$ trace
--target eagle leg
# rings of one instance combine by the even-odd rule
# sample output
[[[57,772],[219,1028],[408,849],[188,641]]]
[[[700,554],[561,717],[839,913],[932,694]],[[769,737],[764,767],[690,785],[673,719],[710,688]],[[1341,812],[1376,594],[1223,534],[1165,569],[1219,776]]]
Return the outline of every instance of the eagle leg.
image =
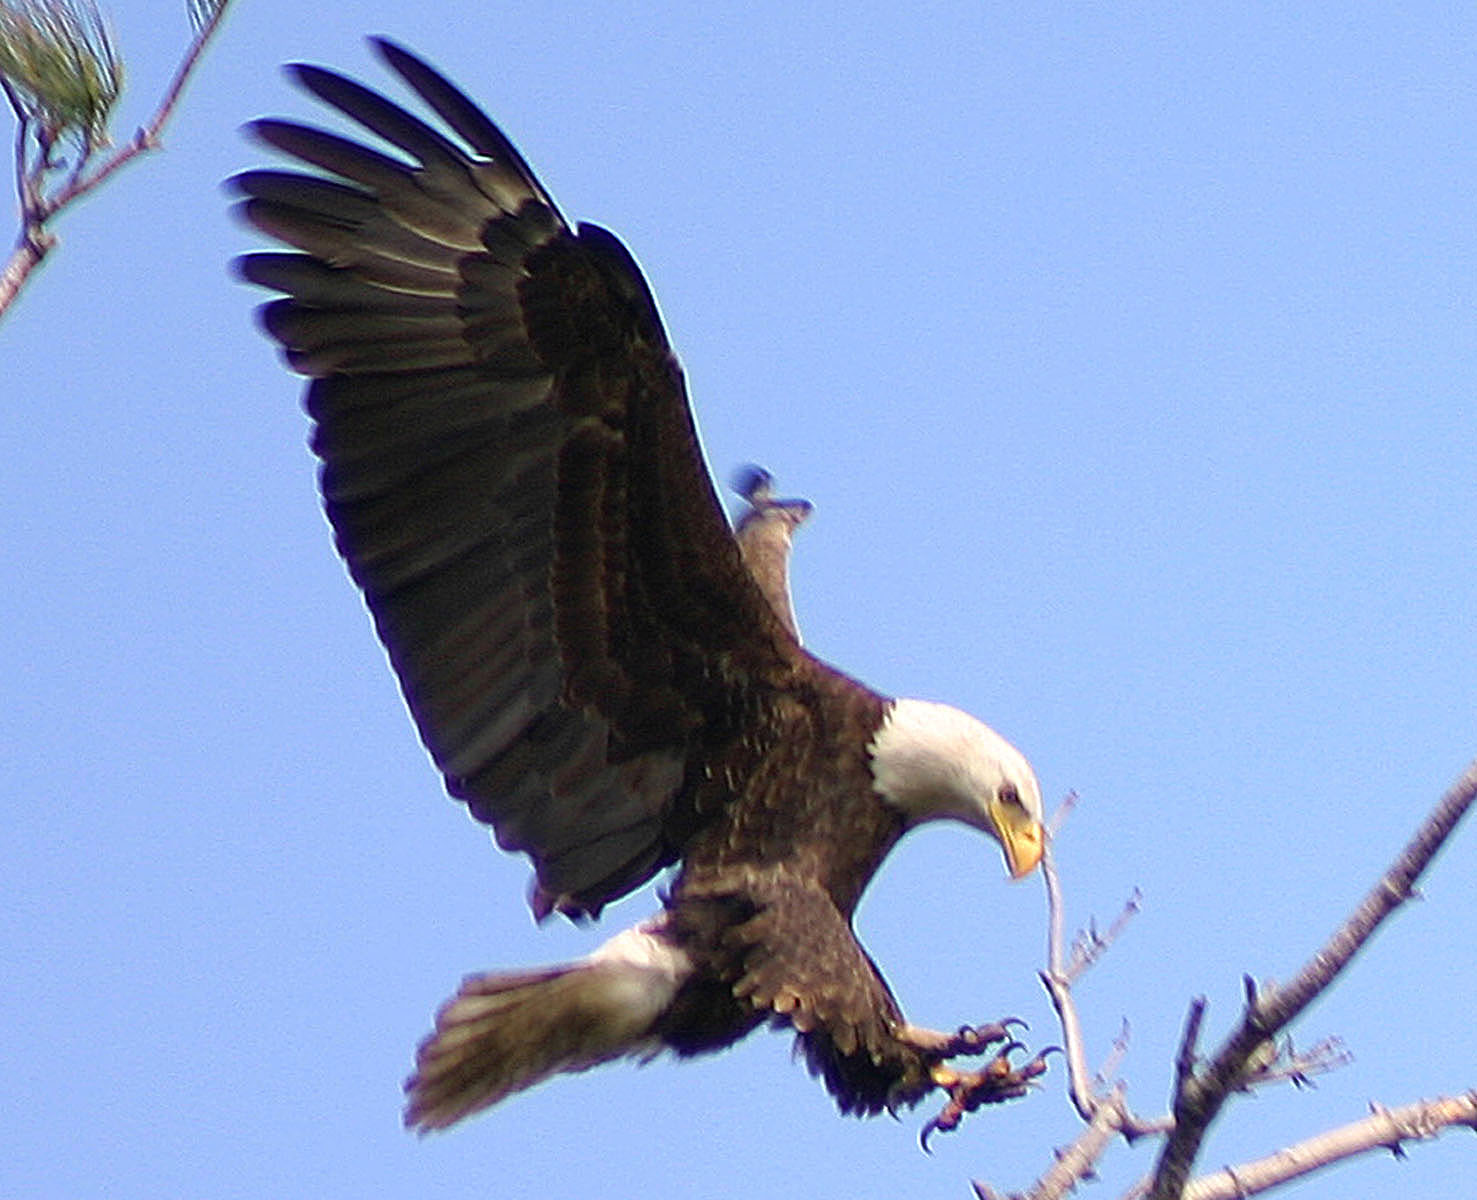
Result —
[[[1033,1080],[1045,1072],[1047,1055],[1060,1048],[1049,1047],[1018,1067],[1011,1063],[1009,1055],[1021,1045],[1011,1041],[979,1072],[959,1072],[940,1063],[932,1068],[931,1077],[934,1083],[948,1093],[949,1099],[937,1115],[926,1123],[920,1133],[920,1146],[926,1153],[930,1152],[928,1141],[933,1132],[951,1132],[958,1128],[964,1116],[982,1106],[1018,1098],[1026,1094]]]

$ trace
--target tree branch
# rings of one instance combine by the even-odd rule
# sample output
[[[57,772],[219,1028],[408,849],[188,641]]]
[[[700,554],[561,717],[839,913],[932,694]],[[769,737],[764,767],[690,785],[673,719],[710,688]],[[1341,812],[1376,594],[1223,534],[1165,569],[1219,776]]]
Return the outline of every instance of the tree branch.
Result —
[[[206,46],[219,27],[231,0],[219,0],[212,10],[196,10],[206,17],[199,25],[183,59],[150,120],[125,145],[92,173],[85,173],[99,139],[89,133],[82,141],[77,160],[64,183],[49,197],[45,191],[47,173],[54,168],[45,134],[8,80],[0,80],[18,121],[15,161],[17,191],[21,202],[21,229],[12,255],[0,272],[0,318],[8,310],[22,287],[58,241],[47,226],[62,210],[90,192],[135,158],[159,146],[161,132],[175,111],[184,89]],[[28,162],[28,138],[37,138],[39,150],[34,162]]]
[[[162,131],[177,107],[185,86],[209,41],[219,25],[231,0],[221,0],[213,14],[198,30],[152,117],[134,136],[126,146],[85,179],[75,178],[44,206],[42,219],[49,219],[64,207],[95,188],[123,166],[142,154],[158,148]]]
[[[1050,998],[1062,1030],[1068,1077],[1068,1091],[1072,1104],[1083,1121],[1092,1121],[1096,1107],[1096,1099],[1092,1088],[1080,1018],[1071,990],[1071,980],[1066,972],[1064,941],[1064,906],[1052,848],[1052,839],[1048,836],[1043,851],[1041,865],[1048,903],[1048,941],[1047,968],[1038,974]]]
[[[1458,1097],[1421,1101],[1392,1110],[1374,1104],[1370,1117],[1317,1135],[1264,1158],[1192,1180],[1184,1190],[1185,1200],[1235,1200],[1262,1192],[1347,1159],[1377,1149],[1387,1149],[1398,1158],[1404,1156],[1402,1142],[1433,1139],[1445,1129],[1460,1124],[1477,1131],[1477,1090]]]
[[[1100,1101],[1092,1118],[1075,1141],[1056,1155],[1056,1161],[1040,1178],[1027,1194],[1027,1200],[1061,1200],[1082,1181],[1094,1177],[1097,1163],[1109,1145],[1121,1131],[1126,1113],[1123,1101],[1124,1088],[1120,1084],[1110,1095]]]
[[[1345,922],[1287,986],[1252,987],[1241,1023],[1205,1069],[1180,1070],[1174,1103],[1174,1127],[1159,1155],[1149,1193],[1151,1200],[1180,1200],[1185,1194],[1186,1185],[1206,1132],[1231,1092],[1245,1084],[1248,1064],[1269,1039],[1273,1039],[1334,981],[1387,917],[1411,897],[1415,883],[1477,797],[1477,765],[1475,761],[1441,800],[1394,863]]]

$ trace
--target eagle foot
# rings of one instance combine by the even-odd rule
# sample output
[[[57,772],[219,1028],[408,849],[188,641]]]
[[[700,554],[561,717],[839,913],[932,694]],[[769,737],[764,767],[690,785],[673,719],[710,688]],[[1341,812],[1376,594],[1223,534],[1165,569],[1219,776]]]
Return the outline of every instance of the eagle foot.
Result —
[[[1011,1040],[978,1072],[958,1072],[941,1064],[934,1067],[931,1074],[934,1083],[948,1094],[949,1099],[937,1115],[926,1123],[920,1133],[920,1147],[930,1154],[929,1139],[934,1132],[951,1132],[958,1128],[964,1116],[982,1106],[1016,1099],[1026,1094],[1034,1080],[1047,1070],[1047,1055],[1061,1048],[1049,1047],[1018,1067],[1011,1063],[1009,1056],[1014,1051],[1022,1048],[1020,1043]]]

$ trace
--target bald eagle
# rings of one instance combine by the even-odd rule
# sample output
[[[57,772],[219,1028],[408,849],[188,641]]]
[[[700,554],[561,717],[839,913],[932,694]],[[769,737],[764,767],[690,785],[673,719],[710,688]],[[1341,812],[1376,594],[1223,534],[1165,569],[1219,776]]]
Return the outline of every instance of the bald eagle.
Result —
[[[880,695],[802,649],[784,581],[790,531],[808,510],[771,501],[761,480],[749,481],[753,528],[731,530],[702,457],[682,376],[646,282],[628,250],[605,229],[566,221],[512,143],[464,94],[407,50],[380,40],[377,51],[434,116],[429,122],[341,75],[313,66],[292,68],[305,89],[385,144],[383,150],[293,121],[258,120],[254,135],[311,170],[251,170],[234,179],[246,220],[293,251],[251,253],[238,264],[245,279],[283,294],[262,309],[264,325],[304,376],[325,505],[341,553],[364,596],[418,729],[452,796],[535,868],[529,901],[535,915],[584,919],[673,866],[660,912],[574,964],[471,976],[439,1013],[407,1083],[406,1123],[422,1131],[444,1127],[557,1073],[668,1049],[684,1056],[725,1047],[763,1023],[787,1027],[844,1112],[870,1114],[912,1104],[937,1087],[947,1093],[943,1127],[979,1104],[1022,1094],[1041,1061],[1012,1065],[1005,1024],[938,1033],[911,1025],[851,928],[857,901],[886,854],[911,827],[939,818],[964,822],[999,842],[1010,876],[1029,874],[1043,852],[1042,797],[1028,760],[989,727],[951,706]],[[947,1060],[997,1048],[983,1070],[962,1071]]]

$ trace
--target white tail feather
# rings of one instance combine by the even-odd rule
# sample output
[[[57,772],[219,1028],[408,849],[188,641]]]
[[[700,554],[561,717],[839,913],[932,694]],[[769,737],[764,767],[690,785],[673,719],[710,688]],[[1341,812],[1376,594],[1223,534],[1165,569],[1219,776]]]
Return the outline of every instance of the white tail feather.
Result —
[[[419,1047],[415,1072],[407,1082],[406,1123],[422,1131],[443,1128],[557,1073],[579,1071],[623,1056],[650,1054],[659,1048],[653,1028],[691,969],[686,956],[657,935],[658,925],[650,923],[621,933],[580,962],[536,971],[495,973],[470,977],[438,1014],[434,1033]]]

